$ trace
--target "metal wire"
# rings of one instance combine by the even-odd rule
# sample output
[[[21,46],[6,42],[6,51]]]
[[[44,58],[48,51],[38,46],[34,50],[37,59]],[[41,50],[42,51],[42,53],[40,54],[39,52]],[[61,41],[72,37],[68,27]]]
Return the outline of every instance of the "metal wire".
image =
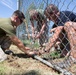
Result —
[[[19,10],[23,11],[23,12],[25,15],[28,27],[28,33],[31,34],[32,34],[31,25],[29,11],[31,9],[40,9],[45,10],[46,7],[50,4],[55,4],[57,7],[58,5],[59,11],[71,11],[75,13],[76,13],[76,4],[75,0],[20,0],[20,9]],[[61,40],[59,37],[60,42],[61,42],[64,47],[63,50],[61,48],[60,50],[60,46],[59,49],[57,51],[52,49],[55,49],[53,48],[51,49],[51,53],[50,51],[49,54],[46,53],[41,56],[41,58],[44,58],[48,60],[46,61],[52,62],[53,65],[56,65],[57,63],[57,66],[66,66],[64,67],[66,70],[70,70],[73,66],[70,67],[70,64],[72,63],[69,63],[73,61],[71,60],[67,59],[69,58],[66,59],[70,61],[69,62],[65,60],[65,56],[64,58],[60,58],[58,55],[63,52],[63,51],[65,48],[67,52],[69,52],[68,49],[66,49],[66,48],[69,43],[69,42],[66,43],[66,45],[63,43],[62,42],[64,41],[62,41],[65,37],[65,35],[62,31],[63,36]],[[27,34],[27,30],[26,27],[27,29],[26,25],[23,24],[23,27],[19,27],[18,31],[19,29],[18,33],[23,32],[23,34]],[[72,16],[70,15],[73,13],[68,14],[68,16],[63,13],[63,14],[68,20],[69,22],[69,18],[67,18]],[[52,23],[48,22],[50,31],[51,29],[52,26],[50,25],[54,25]],[[66,39],[67,41],[69,41],[67,37]],[[62,22],[63,25],[66,23]],[[37,22],[36,24],[35,22],[35,28],[36,26]],[[61,19],[58,20],[63,21]],[[49,34],[48,37],[50,37]],[[59,53],[56,52],[59,51]],[[67,66],[68,69],[66,69]],[[72,69],[71,73],[73,71]],[[49,30],[48,33],[50,32]],[[26,40],[26,35],[25,38]],[[65,74],[68,75],[70,74]],[[53,55],[52,53],[53,51]],[[48,59],[47,57],[48,55]],[[43,41],[43,38],[42,39]],[[38,42],[39,44],[39,41]],[[43,57],[44,56],[46,57]]]

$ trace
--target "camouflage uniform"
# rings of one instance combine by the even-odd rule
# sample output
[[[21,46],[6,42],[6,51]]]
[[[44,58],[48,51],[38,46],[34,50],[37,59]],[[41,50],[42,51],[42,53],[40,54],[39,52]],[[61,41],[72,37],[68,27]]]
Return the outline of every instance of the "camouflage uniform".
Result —
[[[1,47],[4,51],[9,48],[12,42],[11,41],[9,37],[15,35],[15,31],[13,29],[12,22],[11,24],[11,19],[10,18],[4,19],[5,18],[0,18],[0,43]]]
[[[45,16],[44,15],[44,11],[41,9],[36,9],[36,10],[38,13],[36,21],[37,21],[37,26],[36,27],[37,33],[40,32],[41,29],[43,25],[42,24],[43,20],[44,21],[46,25],[43,32],[40,36],[39,38],[39,42],[40,46],[44,46],[42,45],[48,41],[48,29],[47,20]],[[31,17],[30,19],[32,20]]]

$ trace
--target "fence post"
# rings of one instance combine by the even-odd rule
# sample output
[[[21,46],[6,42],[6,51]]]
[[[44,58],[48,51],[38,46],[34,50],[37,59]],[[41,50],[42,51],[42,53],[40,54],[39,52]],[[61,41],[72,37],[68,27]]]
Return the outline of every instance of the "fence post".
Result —
[[[20,8],[20,0],[17,0],[17,10],[21,9]]]
[[[20,0],[17,0],[17,10],[20,10]],[[16,35],[19,39],[19,27],[17,27],[16,31]]]

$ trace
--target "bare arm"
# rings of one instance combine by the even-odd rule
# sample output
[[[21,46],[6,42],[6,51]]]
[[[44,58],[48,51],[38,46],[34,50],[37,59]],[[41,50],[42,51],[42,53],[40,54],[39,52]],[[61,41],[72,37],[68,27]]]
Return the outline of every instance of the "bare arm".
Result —
[[[43,33],[45,26],[45,25],[44,23],[41,29],[39,34],[41,35]]]
[[[22,51],[29,56],[33,56],[34,54],[38,54],[36,52],[32,51],[30,51],[30,48],[24,46],[22,42],[15,36],[11,37],[10,38],[15,45]]]
[[[50,30],[50,33],[54,32],[56,29],[57,28],[54,28]]]
[[[59,26],[53,29],[55,29],[53,36],[50,38],[50,40],[45,49],[45,51],[47,51],[52,48],[52,47],[56,42],[59,37],[59,36],[61,33],[63,29],[63,26]]]
[[[14,36],[10,37],[10,38],[17,47],[25,53],[27,53],[29,49],[30,48],[25,47],[21,41],[15,36]]]
[[[40,37],[40,36],[44,31],[44,27],[45,29],[46,23],[44,21],[42,24],[42,27],[40,31],[36,37],[36,39]]]
[[[31,21],[32,31],[33,35],[35,32],[35,30],[33,21]]]

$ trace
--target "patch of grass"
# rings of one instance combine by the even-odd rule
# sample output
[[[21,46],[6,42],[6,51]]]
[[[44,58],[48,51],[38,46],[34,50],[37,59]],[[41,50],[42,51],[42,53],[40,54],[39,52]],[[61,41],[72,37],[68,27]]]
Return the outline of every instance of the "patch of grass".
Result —
[[[54,51],[50,53],[50,56],[53,58],[59,58],[60,56],[60,52],[58,51]]]
[[[7,73],[5,73],[7,69],[4,65],[4,62],[1,62],[0,65],[0,75],[5,75]]]
[[[37,39],[34,44],[32,40],[22,40],[22,42],[23,42],[25,46],[27,46],[31,48],[33,47],[34,48],[38,48],[39,46]]]
[[[23,44],[25,45],[29,45],[31,41],[29,40],[22,40]]]
[[[38,48],[39,46],[40,45],[36,42],[33,44],[32,44],[34,48]]]

